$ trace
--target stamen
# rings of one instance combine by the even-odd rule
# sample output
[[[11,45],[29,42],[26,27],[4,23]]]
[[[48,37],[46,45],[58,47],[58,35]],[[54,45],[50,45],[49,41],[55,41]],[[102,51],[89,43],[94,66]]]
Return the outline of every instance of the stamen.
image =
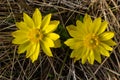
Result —
[[[42,31],[41,33],[38,29],[34,29],[30,31],[28,35],[28,39],[29,38],[31,42],[36,42],[41,40],[43,36]]]
[[[93,34],[88,34],[85,38],[84,42],[84,46],[89,47],[87,48],[92,48],[92,49],[97,47],[98,43],[99,45],[99,40],[97,36]]]

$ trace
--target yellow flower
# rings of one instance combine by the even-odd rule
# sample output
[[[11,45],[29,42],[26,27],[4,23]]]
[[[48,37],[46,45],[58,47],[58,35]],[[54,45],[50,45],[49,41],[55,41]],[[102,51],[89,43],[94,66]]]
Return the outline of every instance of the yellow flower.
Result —
[[[88,59],[88,61],[90,64],[94,64],[94,60],[99,61],[97,62],[101,63],[101,55],[107,56],[108,57],[110,56],[109,51],[111,51],[114,49],[110,46],[113,46],[117,44],[110,38],[113,38],[114,37],[114,33],[110,31],[105,31],[107,27],[108,23],[109,22],[105,21],[101,22],[101,18],[96,18],[93,22],[90,16],[86,14],[83,20],[83,22],[82,22],[78,20],[76,22],[76,26],[72,25],[70,25],[66,27],[69,33],[72,37],[73,38],[71,38],[66,41],[65,40],[65,44],[71,48],[72,50],[73,48],[73,50],[70,57],[73,58],[74,58],[74,62],[75,62],[80,59],[82,60],[82,64],[84,64]]]
[[[51,14],[46,15],[42,20],[42,16],[41,13],[38,8],[36,8],[36,9],[32,17],[33,18],[29,17],[26,13],[23,13],[23,21],[19,22],[16,22],[16,26],[20,29],[16,31],[12,33],[12,34],[14,38],[12,42],[12,43],[17,44],[19,45],[18,49],[18,53],[20,54],[26,52],[24,51],[28,52],[26,54],[26,58],[30,58],[32,61],[33,63],[38,58],[40,51],[40,49],[42,49],[44,53],[48,56],[53,56],[51,51],[50,48],[51,47],[55,47],[54,41],[55,42],[59,37],[59,35],[55,33],[52,32],[55,31],[59,23],[59,21],[53,20],[55,21],[50,21],[51,17]]]

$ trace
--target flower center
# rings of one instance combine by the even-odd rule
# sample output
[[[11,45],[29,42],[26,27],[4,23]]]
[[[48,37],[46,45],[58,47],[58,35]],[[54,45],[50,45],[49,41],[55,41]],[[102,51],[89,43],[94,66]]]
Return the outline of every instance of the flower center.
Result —
[[[98,36],[97,36],[94,34],[88,34],[85,38],[84,42],[84,46],[89,47],[87,48],[93,49],[97,47],[98,44],[99,46],[99,43]]]
[[[38,30],[40,29],[34,29],[30,31],[28,35],[28,36],[30,40],[30,41],[34,42],[38,42],[39,41],[43,38],[43,34]]]

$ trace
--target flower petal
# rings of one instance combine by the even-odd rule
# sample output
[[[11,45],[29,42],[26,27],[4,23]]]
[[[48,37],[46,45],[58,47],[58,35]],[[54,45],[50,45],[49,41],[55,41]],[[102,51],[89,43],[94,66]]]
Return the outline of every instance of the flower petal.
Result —
[[[81,31],[78,31],[76,26],[72,25],[70,25],[66,27],[70,35],[70,36],[75,37],[81,39],[83,39],[83,34],[81,34]]]
[[[27,38],[27,32],[22,30],[19,30],[12,32],[12,34],[13,37],[17,37],[21,38],[22,37]]]
[[[92,20],[90,16],[91,15],[85,14],[85,16],[83,20],[83,24],[84,28],[82,29],[84,29],[84,33],[91,32],[92,32],[92,28],[93,30],[92,25]]]
[[[93,32],[96,33],[97,33],[101,25],[101,18],[99,17],[100,18],[96,18],[93,22]]]
[[[46,28],[45,33],[49,33],[55,31],[57,29],[58,25],[60,22],[56,20],[52,21],[50,23]]]
[[[13,31],[12,36],[16,38],[14,39],[13,39],[12,43],[17,44],[22,44],[28,41],[29,41],[29,40],[26,35],[27,35],[26,32],[19,30],[14,32]]]
[[[29,40],[28,42],[24,42],[26,43],[20,45],[18,48],[18,54],[24,53],[28,48],[30,43]]]
[[[91,17],[87,14],[85,14],[85,16],[83,20],[83,23],[90,25],[88,24],[92,23],[92,21]]]
[[[115,43],[112,39],[105,41],[102,42],[110,46],[115,46],[116,45],[116,41]]]
[[[60,39],[58,39],[54,41],[55,46],[54,47],[54,48],[58,48],[61,47],[61,43]]]
[[[31,43],[28,48],[27,50],[26,57],[27,58],[31,56],[32,55],[34,55],[35,49],[36,51],[37,43],[33,44],[34,43]]]
[[[80,28],[82,28],[80,27],[84,24],[79,20],[76,21],[76,26]]]
[[[110,56],[109,50],[108,52],[104,47],[100,46],[98,47],[100,48],[98,48],[101,54],[108,57]]]
[[[100,35],[99,36],[99,37],[101,41],[105,41],[110,39],[114,37],[114,32],[112,32],[108,31],[110,32],[105,32]]]
[[[30,17],[25,13],[23,13],[23,19],[25,23],[26,23],[28,27],[32,28],[36,27],[34,25],[34,23],[31,17]]]
[[[81,52],[85,54],[82,56],[82,65],[83,63],[84,65],[87,60],[90,50],[86,48],[85,48],[83,52]]]
[[[100,45],[102,46],[107,50],[112,51],[113,49],[113,48],[106,44],[101,42]]]
[[[108,26],[108,22],[107,21],[103,21],[105,22],[102,22],[97,34],[99,35],[100,34],[104,32]]]
[[[41,13],[38,8],[36,8],[34,13],[33,16],[33,20],[35,24],[35,27],[39,29],[40,29],[40,28],[42,21],[42,17]]]
[[[53,56],[49,46],[44,43],[43,41],[41,44],[41,48],[42,47],[44,53],[48,56],[52,56],[51,57]]]
[[[94,64],[94,59],[95,59],[93,50],[90,50],[90,55],[89,53],[88,61],[90,64]]]
[[[85,27],[85,24],[78,20],[76,22],[77,27],[76,25],[76,30],[74,31],[78,32],[79,36],[77,37],[81,36],[79,35],[86,36],[84,35],[89,32],[87,30],[89,29],[86,29],[90,27]],[[89,24],[89,26],[90,26],[90,25]],[[72,29],[71,28],[71,30],[72,30]]]
[[[70,26],[66,26],[67,29],[70,34],[70,31],[77,31],[77,30],[76,26],[72,25],[68,25]]]
[[[83,41],[77,40],[73,38],[69,38],[71,39],[67,39],[64,43],[65,44],[71,48],[72,49],[77,49],[81,47],[82,45],[83,47]]]
[[[74,58],[77,57],[77,56],[79,53],[78,49],[74,49],[71,54],[70,57],[70,58]]]
[[[46,36],[55,41],[56,40],[60,37],[58,34],[54,33],[50,33]]]
[[[54,47],[55,46],[53,40],[49,39],[51,38],[45,37],[42,41],[44,44],[45,45],[49,47]]]
[[[26,24],[26,23],[22,21],[20,22],[16,22],[16,26],[21,30],[28,31],[30,29]]]
[[[82,51],[83,53],[83,48],[82,47],[78,49],[74,49],[71,54],[70,57],[70,58],[74,58],[74,62],[75,62],[81,58],[82,58],[83,54]]]
[[[95,50],[94,51],[94,57],[97,62],[101,63],[101,57],[100,53],[97,49]]]
[[[36,59],[37,61],[40,51],[40,45],[41,44],[37,43],[36,48],[34,52],[35,53],[31,55],[30,58],[32,60],[32,64]]]
[[[16,30],[18,31],[14,31],[12,34],[13,37],[15,37],[15,39],[13,39],[12,43],[17,44],[23,44],[23,43],[28,41],[29,39],[27,37],[27,33],[26,32],[21,30]]]
[[[45,31],[47,26],[49,25],[51,17],[51,14],[49,14],[45,16],[42,22],[41,27],[42,30]]]

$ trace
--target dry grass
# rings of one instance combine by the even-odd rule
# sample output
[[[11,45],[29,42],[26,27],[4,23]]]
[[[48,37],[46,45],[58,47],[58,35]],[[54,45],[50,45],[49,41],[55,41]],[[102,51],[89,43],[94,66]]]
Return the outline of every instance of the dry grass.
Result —
[[[120,77],[120,0],[0,0],[0,80],[120,80],[119,75]],[[50,58],[45,55],[41,51],[41,54],[38,59],[35,63],[31,63],[31,61],[30,60],[25,58],[25,54],[19,55],[17,53],[17,46],[10,43],[12,39],[11,34],[11,32],[17,29],[16,28],[14,22],[22,19],[22,12],[25,12],[31,15],[36,7],[40,9],[43,14],[53,13],[52,18],[52,19],[56,19],[61,21],[60,25],[62,26],[59,31],[58,33],[63,33],[65,32],[65,26],[75,22],[75,20],[80,19],[82,15],[86,13],[90,14],[93,18],[95,18],[99,16],[103,18],[103,20],[105,20],[109,21],[109,26],[107,30],[110,31],[114,31],[116,35],[115,35],[114,39],[117,43],[117,45],[111,53],[111,57],[107,58],[103,57],[101,65],[100,63],[99,65],[96,61],[94,65],[91,65],[87,63],[83,66],[79,60],[77,63],[73,64],[71,59],[69,58],[70,52],[68,48],[69,47],[64,46],[64,44],[62,48],[52,50],[55,57],[54,58]],[[61,40],[65,41],[66,39],[64,34],[62,34]]]

